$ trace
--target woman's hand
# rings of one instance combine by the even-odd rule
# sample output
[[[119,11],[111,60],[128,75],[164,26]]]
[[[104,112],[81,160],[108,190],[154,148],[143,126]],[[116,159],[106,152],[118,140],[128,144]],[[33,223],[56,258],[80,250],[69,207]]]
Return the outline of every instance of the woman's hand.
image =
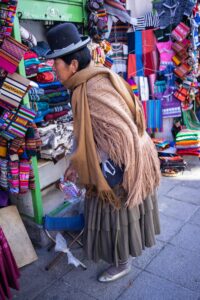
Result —
[[[76,183],[77,179],[77,173],[71,165],[66,169],[64,176],[64,181],[70,181]]]

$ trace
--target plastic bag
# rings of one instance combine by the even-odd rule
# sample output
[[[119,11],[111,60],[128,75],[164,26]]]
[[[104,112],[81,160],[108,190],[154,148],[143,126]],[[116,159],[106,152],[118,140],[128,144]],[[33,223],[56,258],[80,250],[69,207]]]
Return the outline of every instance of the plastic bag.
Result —
[[[67,254],[68,260],[68,264],[72,264],[76,267],[78,267],[80,264],[82,267],[82,263],[76,258],[75,258],[67,246],[67,243],[64,237],[59,233],[58,232],[56,236],[56,240],[55,251],[58,252],[62,252]]]

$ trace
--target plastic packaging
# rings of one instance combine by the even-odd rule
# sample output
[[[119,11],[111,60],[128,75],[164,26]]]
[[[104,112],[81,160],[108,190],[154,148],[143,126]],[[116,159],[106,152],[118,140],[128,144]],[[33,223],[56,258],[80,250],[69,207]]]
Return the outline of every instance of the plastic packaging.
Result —
[[[83,266],[83,264],[76,258],[75,258],[67,246],[67,243],[64,237],[59,233],[58,232],[56,236],[56,240],[55,251],[58,252],[62,252],[67,254],[68,260],[68,264],[72,264],[76,267],[80,266],[79,265]]]

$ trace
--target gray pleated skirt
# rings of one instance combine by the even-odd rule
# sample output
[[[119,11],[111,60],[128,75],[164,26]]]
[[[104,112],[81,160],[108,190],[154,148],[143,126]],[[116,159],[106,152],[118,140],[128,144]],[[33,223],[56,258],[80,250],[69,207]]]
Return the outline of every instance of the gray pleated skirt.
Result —
[[[143,202],[143,203],[133,208],[126,208],[124,204],[127,198],[127,195],[123,188],[119,186],[115,188],[115,192],[122,201],[122,206],[120,210],[115,209],[107,203],[100,202],[95,196],[89,198],[86,193],[85,206],[85,226],[83,238],[84,249],[88,258],[96,262],[101,259],[109,263],[117,265],[119,261],[127,261],[130,255],[134,257],[141,255],[145,247],[150,247],[155,245],[155,235],[160,233],[160,227],[157,199],[157,195],[156,191],[153,195],[147,197]]]

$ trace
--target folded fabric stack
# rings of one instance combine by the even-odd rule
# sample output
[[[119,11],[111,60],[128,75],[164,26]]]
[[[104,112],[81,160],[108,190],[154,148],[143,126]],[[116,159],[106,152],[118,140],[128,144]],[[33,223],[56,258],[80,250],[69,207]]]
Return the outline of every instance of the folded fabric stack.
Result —
[[[27,52],[26,52],[24,56],[24,60],[25,64],[26,74],[28,78],[36,77],[38,72],[38,69],[40,62],[38,58],[38,56],[35,52],[31,51]]]
[[[186,163],[181,156],[179,156],[175,154],[168,154],[164,153],[159,155],[160,162],[161,172],[163,176],[176,176],[180,174],[180,172],[184,171],[186,167]]]
[[[38,83],[38,88],[34,88],[30,89],[29,94],[30,101],[31,103],[31,107],[37,112],[37,116],[36,117],[35,122],[38,123],[45,121],[51,121],[55,120],[60,117],[67,115],[69,111],[71,108],[69,104],[69,92],[64,88],[60,82],[56,81],[55,82],[49,83]],[[46,72],[42,74],[49,73],[50,72]]]
[[[176,143],[177,153],[180,155],[189,155],[196,156],[200,157],[200,131],[198,130],[194,130],[184,129],[179,132],[176,137]]]
[[[39,133],[41,137],[42,143],[42,145],[40,153],[41,158],[46,159],[50,159],[56,161],[61,158],[66,154],[70,152],[71,152],[72,145],[73,141],[73,124],[69,122],[54,122],[54,124],[51,124],[43,128],[39,128]]]

